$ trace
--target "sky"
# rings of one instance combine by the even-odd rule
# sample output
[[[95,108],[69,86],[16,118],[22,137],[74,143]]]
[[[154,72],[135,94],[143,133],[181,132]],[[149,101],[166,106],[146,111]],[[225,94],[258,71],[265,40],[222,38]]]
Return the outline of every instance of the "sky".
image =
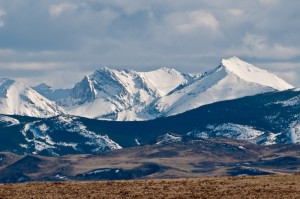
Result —
[[[261,68],[271,71],[296,87],[300,87],[300,0],[214,0],[84,0],[0,0],[0,78],[4,77],[18,80],[33,86],[39,83],[44,82],[56,88],[66,88],[71,87],[86,75],[101,67],[127,68],[139,71],[148,71],[163,67],[170,67],[183,72],[200,73],[218,66],[222,58],[236,56]]]

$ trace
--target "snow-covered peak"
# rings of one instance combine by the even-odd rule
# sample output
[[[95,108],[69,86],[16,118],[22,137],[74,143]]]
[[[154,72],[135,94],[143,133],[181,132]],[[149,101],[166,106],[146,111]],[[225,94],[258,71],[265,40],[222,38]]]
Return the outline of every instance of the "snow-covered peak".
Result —
[[[40,89],[47,89],[51,90],[53,88],[45,83],[40,83],[42,84],[39,84],[33,88]]]
[[[160,68],[156,70],[152,71],[149,72],[153,72],[158,71],[156,72],[163,71],[169,73],[171,73],[176,74],[181,73],[173,68],[163,67]]]
[[[80,82],[75,85],[68,97],[58,102],[61,105],[65,107],[68,113],[87,117],[118,120],[139,120],[140,116],[137,116],[144,108],[159,98],[166,95],[180,85],[185,83],[193,78],[192,75],[181,73],[173,69],[165,68],[161,68],[153,71],[145,72],[139,72],[128,69],[112,69],[105,67],[97,70],[92,74],[87,76]],[[140,119],[144,119],[143,115]]]
[[[243,61],[236,57],[233,57],[228,59],[223,59],[220,65],[216,68],[207,72],[190,82],[179,87],[171,93],[157,100],[152,108],[152,112],[164,113],[164,116],[174,115],[208,104],[220,101],[234,99],[246,96],[256,95],[256,94],[293,88],[292,86],[268,71],[260,69],[250,64]]]
[[[45,83],[42,83],[34,87],[31,88],[33,89],[43,96],[52,101],[57,101],[68,96],[70,94],[70,90],[72,89],[55,89]]]
[[[97,76],[106,75],[112,75],[116,73],[125,73],[132,74],[136,72],[130,69],[115,69],[107,67],[103,67],[99,69],[98,69],[91,74],[90,77],[92,79],[99,77]]]
[[[182,73],[171,68],[163,67],[152,71],[146,72],[138,72],[133,70],[127,69],[113,69],[105,67],[95,71],[91,76],[90,74],[90,79],[95,83],[108,84],[114,87],[117,85],[120,87],[124,87],[130,94],[138,84],[142,84],[143,88],[147,87],[147,89],[157,92],[161,97],[165,95],[174,89],[179,85],[183,83],[192,78],[192,75],[186,73]]]
[[[142,99],[144,99],[148,101],[149,97],[144,95],[151,95],[153,97],[159,97],[163,96],[167,94],[181,84],[189,80],[192,76],[188,74],[181,73],[175,70],[164,67],[153,71],[145,72],[139,72],[128,69],[112,69],[105,67],[97,70],[90,75],[85,77],[84,80],[76,85],[73,90],[80,85],[82,86],[84,81],[88,88],[84,91],[93,91],[95,98],[94,98],[88,102],[92,101],[98,97],[107,97],[111,99],[117,97],[122,98],[127,95],[130,98],[138,95],[138,98],[141,98],[142,102],[146,102]],[[76,91],[76,98],[83,97],[84,93]],[[132,101],[136,101],[136,99]]]
[[[17,115],[23,115],[37,117],[49,117],[57,115],[62,113],[62,110],[53,102],[47,99],[28,86],[22,83],[12,80],[4,78],[5,79],[0,79],[0,114]]]
[[[248,63],[243,61],[236,57],[232,57],[228,59],[222,59],[221,64],[228,72],[233,74],[237,76],[245,81],[255,83],[273,88],[277,90],[285,90],[289,89],[294,88],[293,86],[278,77],[272,73],[271,73],[266,70],[261,69],[254,66]]]

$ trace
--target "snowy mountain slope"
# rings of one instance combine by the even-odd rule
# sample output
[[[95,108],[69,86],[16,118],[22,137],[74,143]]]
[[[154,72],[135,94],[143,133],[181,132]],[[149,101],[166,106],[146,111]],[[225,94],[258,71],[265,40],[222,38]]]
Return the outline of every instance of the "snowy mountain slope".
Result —
[[[22,144],[21,147],[31,151],[35,154],[46,152],[52,155],[56,156],[62,153],[63,149],[68,150],[72,150],[76,152],[98,153],[103,151],[121,149],[122,147],[104,135],[105,136],[100,135],[88,130],[86,126],[81,123],[76,117],[68,116],[58,116],[45,121],[43,120],[39,120],[31,123],[27,123],[21,131],[27,143]]]
[[[164,68],[149,72],[137,72],[130,70],[118,70],[106,68],[101,69],[96,71],[91,75],[84,78],[80,83],[76,84],[67,98],[58,100],[58,104],[65,107],[65,108],[69,114],[99,119],[122,120],[134,120],[149,119],[138,116],[138,114],[153,101],[167,94],[181,84],[188,81],[193,78],[191,75],[178,72],[172,69]]]
[[[255,94],[279,90],[284,90],[294,88],[292,86],[268,71],[262,70],[235,57],[227,59],[223,59],[220,66],[214,70],[208,72],[203,75],[192,83],[174,92],[159,99],[150,109],[165,116],[173,115],[193,109],[203,105],[219,101],[239,98],[245,96],[255,95]]]
[[[139,75],[145,80],[146,84],[153,88],[157,88],[158,92],[159,92],[160,96],[164,96],[176,88],[180,85],[184,83],[186,83],[194,79],[193,75],[181,73],[175,70],[176,69],[171,69],[164,67],[157,70],[148,72],[138,72]]]
[[[77,117],[65,115],[56,116],[51,118],[30,118],[22,116],[14,116],[0,115],[0,151],[14,151],[19,154],[35,154],[51,156],[58,156],[67,154],[90,153],[96,154],[101,152],[120,149],[123,148],[118,144],[110,139],[107,135],[92,131]]]
[[[300,143],[300,113],[298,116],[298,120],[297,120],[290,125],[290,133],[291,143]]]
[[[277,136],[281,135],[278,132],[277,134],[270,132],[266,132],[259,130],[257,130],[253,127],[247,125],[243,125],[231,123],[221,123],[223,124],[213,125],[207,125],[206,130],[201,132],[193,133],[193,135],[200,138],[221,137],[231,138],[241,140],[246,140],[250,142],[265,145],[272,145],[277,143]],[[293,142],[296,143],[298,142]]]
[[[62,109],[58,107],[55,103],[47,99],[29,87],[24,84],[8,79],[0,79],[0,114],[17,115],[23,115],[35,117],[49,117],[57,115],[63,113]]]

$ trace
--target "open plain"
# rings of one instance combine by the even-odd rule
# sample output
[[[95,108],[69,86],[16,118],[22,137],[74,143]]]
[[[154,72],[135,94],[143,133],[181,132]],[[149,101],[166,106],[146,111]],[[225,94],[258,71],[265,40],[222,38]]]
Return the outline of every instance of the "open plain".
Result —
[[[16,184],[0,184],[0,199],[13,198],[88,198],[157,198],[228,198],[232,199],[237,198],[268,198],[279,199],[287,198],[291,199],[300,197],[300,175],[273,175],[269,176],[249,177],[230,177],[208,178],[163,179],[157,180],[141,180],[119,181],[69,182],[39,182]]]

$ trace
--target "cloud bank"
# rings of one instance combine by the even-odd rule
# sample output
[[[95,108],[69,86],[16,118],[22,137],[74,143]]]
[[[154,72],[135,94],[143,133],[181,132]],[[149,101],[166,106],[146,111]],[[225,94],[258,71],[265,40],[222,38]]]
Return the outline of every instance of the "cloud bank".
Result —
[[[7,77],[21,80],[32,85],[38,82],[45,82],[55,87],[70,87],[85,75],[100,67],[107,66],[120,68],[124,67],[142,71],[150,70],[162,66],[174,67],[178,70],[189,72],[202,72],[218,65],[221,58],[225,58],[235,55],[262,68],[270,70],[296,86],[300,87],[300,38],[300,14],[297,10],[300,6],[300,1],[260,0],[254,0],[236,1],[232,0],[216,1],[201,0],[197,1],[191,0],[182,1],[178,0],[147,0],[143,1],[133,0],[45,0],[41,1],[31,0],[24,1],[18,0],[0,0],[0,71],[1,77]]]

